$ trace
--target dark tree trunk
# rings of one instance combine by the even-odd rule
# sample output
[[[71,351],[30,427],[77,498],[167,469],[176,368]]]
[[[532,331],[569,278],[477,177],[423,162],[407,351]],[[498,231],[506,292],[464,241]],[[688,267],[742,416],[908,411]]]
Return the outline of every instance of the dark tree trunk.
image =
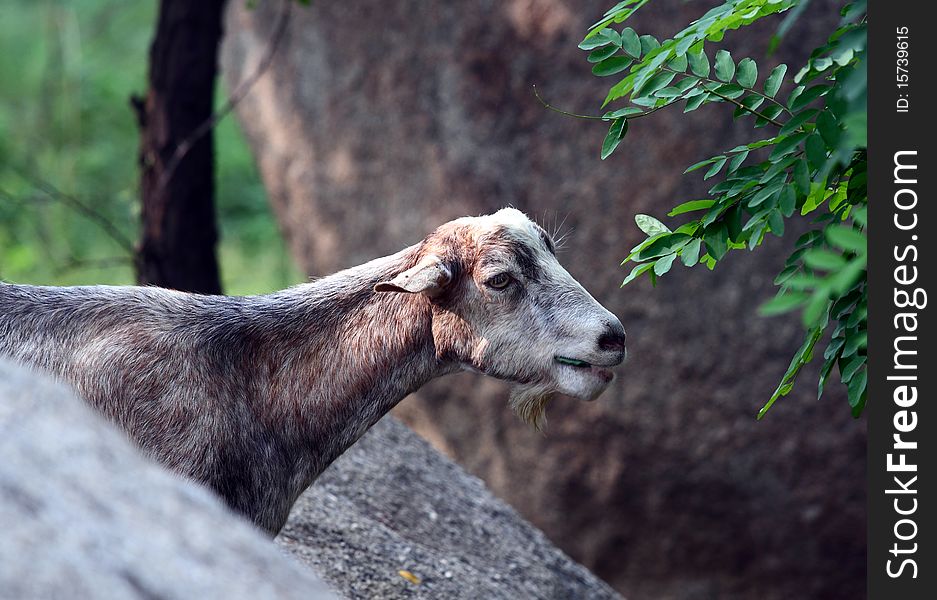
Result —
[[[149,88],[145,99],[134,99],[141,131],[140,161],[142,172],[142,237],[137,254],[137,278],[139,283],[209,294],[221,293],[218,265],[215,250],[218,237],[214,209],[214,146],[211,131],[194,140],[189,137],[211,117],[219,46],[222,35],[222,17],[225,0],[161,0],[156,33],[150,51]],[[181,156],[176,152],[180,145],[191,145]]]

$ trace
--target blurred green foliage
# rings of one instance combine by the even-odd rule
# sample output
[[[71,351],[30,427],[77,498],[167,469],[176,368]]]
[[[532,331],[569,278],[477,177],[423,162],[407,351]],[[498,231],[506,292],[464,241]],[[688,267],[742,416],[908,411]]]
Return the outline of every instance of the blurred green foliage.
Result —
[[[148,49],[153,35],[157,3],[108,0],[53,1],[5,0],[0,6],[0,278],[11,282],[61,285],[103,283],[126,284],[135,281],[129,252],[93,220],[71,205],[66,196],[80,201],[116,227],[124,237],[135,242],[139,227],[138,130],[128,97],[145,93]],[[217,210],[222,237],[219,252],[224,290],[230,294],[262,293],[298,282],[303,277],[290,260],[270,211],[253,159],[234,118],[228,116],[216,130]],[[216,105],[222,104],[227,91],[219,84]],[[48,193],[52,187],[63,194]]]

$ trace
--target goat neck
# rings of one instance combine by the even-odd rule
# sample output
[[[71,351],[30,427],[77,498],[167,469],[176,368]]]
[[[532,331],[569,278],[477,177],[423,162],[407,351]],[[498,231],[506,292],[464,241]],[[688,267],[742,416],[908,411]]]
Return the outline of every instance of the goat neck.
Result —
[[[374,292],[374,286],[412,262],[417,249],[413,248],[274,295],[274,303],[289,306],[297,302],[302,303],[301,322],[275,331],[293,331],[292,339],[281,339],[275,344],[277,365],[272,376],[270,406],[282,428],[288,429],[293,439],[308,448],[313,461],[305,481],[297,482],[303,488],[403,398],[434,378],[458,368],[437,357],[432,330],[432,310],[429,300],[421,294],[383,294]],[[285,310],[282,317],[291,318],[297,312]],[[267,311],[267,318],[277,318],[276,311]]]

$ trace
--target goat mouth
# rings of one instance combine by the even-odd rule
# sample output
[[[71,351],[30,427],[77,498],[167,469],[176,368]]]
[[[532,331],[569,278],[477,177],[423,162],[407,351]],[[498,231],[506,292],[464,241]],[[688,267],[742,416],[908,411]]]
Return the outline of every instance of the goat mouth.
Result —
[[[592,364],[581,360],[557,355],[554,358],[555,362],[576,368],[586,369],[590,369],[592,366]]]
[[[610,383],[615,376],[609,367],[596,365],[579,359],[575,359],[558,355],[553,358],[556,363],[569,367],[577,371],[587,373],[600,379],[606,384]]]

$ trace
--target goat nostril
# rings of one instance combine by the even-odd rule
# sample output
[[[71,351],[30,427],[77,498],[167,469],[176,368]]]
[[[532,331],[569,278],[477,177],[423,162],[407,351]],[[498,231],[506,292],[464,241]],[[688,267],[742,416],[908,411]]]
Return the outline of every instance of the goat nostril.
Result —
[[[598,343],[600,349],[608,351],[617,351],[622,352],[625,348],[625,334],[623,330],[615,329],[611,328],[599,338]]]

